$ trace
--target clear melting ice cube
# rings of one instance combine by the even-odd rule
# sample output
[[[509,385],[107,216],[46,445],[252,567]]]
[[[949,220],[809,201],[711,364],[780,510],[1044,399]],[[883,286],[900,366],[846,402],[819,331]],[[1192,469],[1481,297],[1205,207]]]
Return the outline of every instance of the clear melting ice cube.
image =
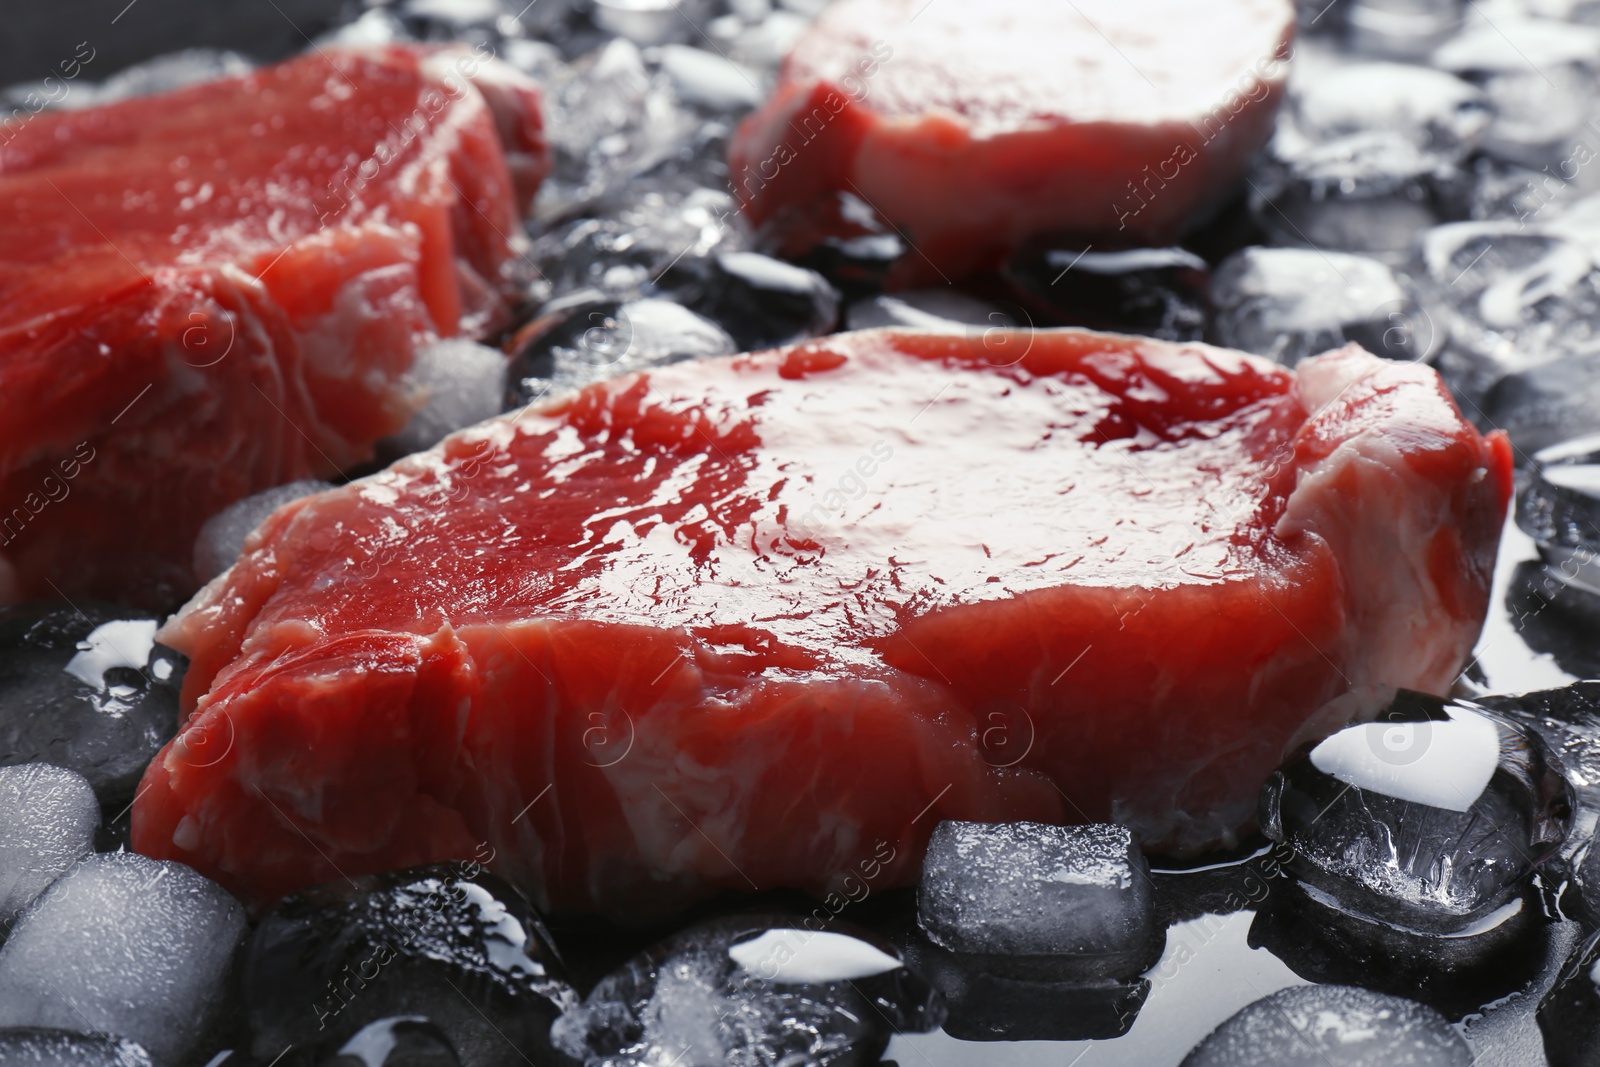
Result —
[[[1402,691],[1376,722],[1354,725],[1329,737],[1270,781],[1262,800],[1262,825],[1267,836],[1296,850],[1291,866],[1307,895],[1337,910],[1414,933],[1459,936],[1492,930],[1523,911],[1520,890],[1533,869],[1558,851],[1570,826],[1573,794],[1541,738],[1529,728],[1477,706]]]
[[[814,930],[787,916],[745,915],[700,924],[641,954],[599,983],[581,1005],[563,1015],[552,1032],[559,1049],[590,1067],[668,1067],[776,1067],[793,1064],[839,1067],[877,1063],[891,1033],[933,1029],[943,1020],[943,1003],[929,985],[904,966],[895,948],[863,932],[839,928]]]
[[[74,772],[44,763],[0,768],[0,927],[9,926],[19,913],[81,857],[92,850],[95,831],[101,820],[100,806],[88,781]]]
[[[139,1042],[160,1063],[176,1063],[192,1052],[221,1007],[234,951],[246,928],[243,908],[221,888],[183,865],[122,852],[85,856],[24,911],[0,952],[0,1025],[90,1029]]]
[[[1437,334],[1430,316],[1415,302],[1392,270],[1381,262],[1360,256],[1306,249],[1256,247],[1240,251],[1221,264],[1212,279],[1211,295],[1216,314],[1214,329],[1218,343],[1268,357],[1287,366],[1350,342],[1389,358],[1410,361],[1425,359],[1437,344]]]
[[[1471,1048],[1437,1011],[1412,1001],[1351,986],[1308,986],[1288,988],[1249,1005],[1220,1025],[1184,1059],[1182,1067],[1377,1067],[1403,1064],[1409,1067],[1469,1067],[1475,1061]]]
[[[945,821],[934,832],[925,858],[918,893],[918,923],[935,943],[956,952],[1001,956],[1075,957],[1099,962],[1104,974],[1132,978],[1147,960],[1154,924],[1151,881],[1147,864],[1127,828],[1113,825],[1057,826],[1035,823],[991,824]]]
[[[422,1016],[443,1033],[464,1063],[509,1067],[548,1060],[550,1022],[574,999],[541,919],[520,893],[473,862],[410,869],[313,887],[285,899],[253,932],[243,958],[243,985],[255,1055],[265,1063],[289,1045],[324,1056],[333,1055],[367,1026],[395,1017]]]
[[[607,299],[594,290],[551,303],[524,334],[513,362],[509,403],[519,407],[560,391],[579,387],[610,377],[682,361],[734,354],[737,344],[722,327],[672,301],[651,297],[624,303]]]

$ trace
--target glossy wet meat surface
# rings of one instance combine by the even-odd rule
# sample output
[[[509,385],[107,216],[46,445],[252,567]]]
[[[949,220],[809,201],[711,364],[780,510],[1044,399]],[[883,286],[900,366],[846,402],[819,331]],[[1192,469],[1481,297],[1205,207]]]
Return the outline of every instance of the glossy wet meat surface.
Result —
[[[1187,850],[1224,840],[1251,819],[1259,786],[1293,742],[1376,708],[1388,686],[1447,689],[1476,637],[1509,486],[1509,450],[1464,424],[1432,372],[1344,349],[1290,372],[1236,353],[1076,331],[969,337],[874,331],[611,380],[544,408],[482,425],[359,483],[284,506],[257,531],[240,562],[165,629],[162,639],[192,657],[185,698],[198,714],[149,771],[133,824],[137,849],[190,863],[258,900],[333,876],[443,858],[492,841],[499,870],[557,907],[660,910],[719,888],[790,886],[823,891],[885,845],[884,884],[904,884],[938,819],[1123,820],[1151,846]]]

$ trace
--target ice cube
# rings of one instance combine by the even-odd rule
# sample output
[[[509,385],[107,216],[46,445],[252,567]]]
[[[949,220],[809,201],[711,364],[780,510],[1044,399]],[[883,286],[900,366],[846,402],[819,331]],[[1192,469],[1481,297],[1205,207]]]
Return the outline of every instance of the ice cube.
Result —
[[[1553,169],[1537,169],[1480,156],[1471,162],[1473,187],[1469,199],[1468,217],[1474,221],[1514,221],[1524,226],[1540,226],[1583,198],[1582,190],[1575,184],[1568,181]]]
[[[1397,261],[1408,253],[1417,235],[1442,222],[1463,218],[1469,210],[1471,183],[1464,171],[1391,129],[1366,130],[1329,141],[1316,141],[1301,133],[1285,118],[1250,180],[1252,213],[1274,245],[1357,252]]]
[[[1292,366],[1311,356],[1354,341],[1376,354],[1399,360],[1421,360],[1431,353],[1436,340],[1431,318],[1414,301],[1391,269],[1376,260],[1347,254],[1301,249],[1250,248],[1233,255],[1220,266],[1212,279],[1211,298],[1216,309],[1215,334],[1218,342]]]
[[[1202,258],[1182,248],[1153,248],[1098,252],[1092,247],[1061,247],[1054,241],[1031,241],[1020,247],[1003,270],[1007,279],[1040,313],[1064,324],[1145,335],[1172,341],[1200,340],[1205,333],[1208,266]]]
[[[551,1032],[560,1050],[591,1067],[607,1064],[696,1067],[790,1063],[828,1065],[876,1063],[891,1033],[934,1029],[943,1018],[943,1004],[929,985],[905,967],[893,946],[859,930],[811,928],[787,916],[743,915],[697,925],[642,953],[599,982],[583,1003],[564,1014]]]
[[[380,444],[380,452],[397,456],[423,451],[454,432],[501,413],[510,363],[502,351],[456,337],[432,342],[418,349],[410,375],[415,385],[427,395],[423,407],[416,412],[403,430]]]
[[[0,768],[0,929],[11,924],[17,914],[81,857],[91,851],[95,830],[102,821],[99,805],[91,786],[81,775],[45,763]]]
[[[1507,431],[1522,457],[1577,435],[1600,431],[1600,352],[1568,356],[1506,373],[1486,390],[1479,404],[1483,424]]]
[[[1600,482],[1600,433],[1549,446],[1534,454],[1528,473],[1528,480],[1517,501],[1516,520],[1520,528],[1534,539],[1544,560],[1553,566],[1561,580],[1600,597]]]
[[[179,863],[152,860],[130,852],[87,855],[50,887],[19,919],[0,953],[0,1025],[88,1028],[134,1040],[147,1048],[158,1063],[176,1063],[191,1052],[223,1003],[226,974],[246,925],[242,907],[221,888]]]
[[[421,1016],[399,1016],[373,1022],[351,1036],[331,1059],[324,1061],[323,1067],[458,1067],[460,1062],[447,1035]]]
[[[1370,131],[1390,131],[1446,162],[1459,162],[1476,146],[1493,116],[1485,92],[1451,74],[1415,65],[1379,62],[1338,64],[1317,77],[1304,79],[1297,75],[1291,85],[1294,115],[1301,133],[1321,142]]]
[[[1521,887],[1534,868],[1559,850],[1570,825],[1573,794],[1542,740],[1533,730],[1474,705],[1402,691],[1376,722],[1353,725],[1329,737],[1270,781],[1262,800],[1262,827],[1268,837],[1295,850],[1291,868],[1309,897],[1339,911],[1419,934],[1460,936],[1491,931],[1522,912]]]
[[[933,833],[924,862],[918,893],[918,923],[934,942],[953,951],[994,956],[1069,956],[1084,961],[1104,976],[1136,976],[1149,961],[1154,926],[1152,887],[1147,862],[1125,827],[1104,824],[1060,827],[1036,823],[991,824],[945,821]]]
[[[597,289],[614,298],[627,299],[649,293],[671,293],[703,282],[710,270],[708,260],[714,253],[739,251],[747,237],[731,196],[724,190],[667,183],[645,183],[626,203],[608,205],[601,217],[584,218],[545,234],[535,244],[533,255],[557,299],[585,289]]]
[[[1538,732],[1558,757],[1562,768],[1586,805],[1600,810],[1600,682],[1580,681],[1558,689],[1544,690],[1517,695],[1488,695],[1477,698],[1477,702],[1502,715],[1511,716]],[[1600,850],[1591,848],[1589,866],[1585,868],[1585,896],[1592,900],[1593,918],[1600,924]]]
[[[668,44],[661,47],[658,58],[662,70],[670,80],[679,100],[716,112],[742,112],[758,106],[765,98],[761,75],[712,52],[680,44]]]
[[[901,949],[909,967],[928,978],[947,1003],[947,1016],[941,1028],[949,1035],[963,1041],[1067,1041],[1104,1040],[1119,1037],[1130,1029],[1150,992],[1152,983],[1142,978],[1129,981],[1086,976],[1070,961],[999,957],[952,952],[932,942],[913,920],[888,932]]]
[[[1491,1002],[1523,990],[1544,963],[1541,938],[1544,919],[1532,892],[1516,899],[1478,924],[1450,935],[1423,934],[1344,911],[1335,899],[1309,886],[1288,881],[1263,900],[1249,926],[1249,944],[1272,953],[1299,976],[1314,983],[1359,985],[1370,990],[1417,999],[1455,1021]]]
[[[651,298],[622,303],[606,299],[592,290],[548,305],[541,315],[519,338],[519,347],[513,362],[510,404],[522,406],[558,391],[578,387],[609,377],[686,360],[733,354],[738,350],[735,342],[722,328],[673,301]]]
[[[152,1067],[150,1054],[134,1042],[111,1037],[82,1035],[63,1030],[36,1028],[0,1028],[0,1063],[31,1067]]]
[[[0,766],[45,762],[85,776],[106,808],[115,811],[129,800],[147,763],[177,728],[178,692],[187,662],[179,654],[154,643],[157,619],[115,607],[80,601],[75,605],[40,603],[0,607]]]
[[[1480,16],[1474,25],[1440,47],[1432,56],[1435,66],[1463,75],[1482,87],[1492,103],[1495,116],[1484,141],[1484,150],[1497,157],[1537,168],[1555,165],[1572,156],[1576,138],[1588,142],[1588,158],[1594,159],[1596,142],[1586,125],[1595,88],[1595,66],[1600,63],[1600,30],[1543,19],[1500,17],[1491,21]]]
[[[534,213],[543,223],[566,217],[627,184],[631,179],[683,149],[700,122],[678,103],[667,75],[650,71],[637,45],[620,36],[572,66],[565,82],[552,87],[546,96],[547,128],[554,154],[554,170],[540,191]],[[679,13],[668,8],[666,15],[689,30]]]
[[[330,488],[330,483],[313,480],[301,480],[278,486],[239,500],[207,520],[197,536],[194,557],[196,576],[201,582],[208,582],[232,566],[242,552],[248,535],[269,515],[283,505]]]
[[[749,351],[791,343],[830,332],[838,321],[840,296],[821,274],[758,253],[738,252],[715,256],[701,296],[691,304],[696,311],[721,325],[733,338],[739,351]]]
[[[1420,242],[1418,270],[1436,321],[1447,332],[1451,346],[1481,365],[1480,375],[1490,384],[1506,373],[1534,367],[1558,358],[1593,351],[1600,342],[1600,279],[1588,250],[1578,241],[1511,222],[1457,222],[1431,229]]]
[[[1470,1067],[1475,1057],[1464,1039],[1436,1011],[1412,1001],[1351,986],[1304,986],[1285,989],[1252,1003],[1221,1024],[1184,1059],[1182,1067],[1378,1067],[1397,1063],[1413,1067]]]
[[[541,920],[516,890],[470,862],[438,865],[331,883],[290,896],[262,921],[249,940],[243,960],[243,982],[255,1055],[264,1063],[290,1046],[330,1056],[372,1023],[397,1017],[422,1016],[446,1035],[454,1051],[465,1062],[493,1067],[547,1061],[550,1023],[572,998]]]
[[[1461,26],[1463,0],[1347,0],[1343,14],[1349,46],[1357,53],[1389,58],[1422,59]]]

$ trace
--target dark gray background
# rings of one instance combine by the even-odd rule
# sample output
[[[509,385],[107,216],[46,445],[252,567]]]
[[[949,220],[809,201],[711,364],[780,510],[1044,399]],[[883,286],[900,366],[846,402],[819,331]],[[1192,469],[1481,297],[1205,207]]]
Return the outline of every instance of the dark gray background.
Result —
[[[131,7],[128,0],[0,0],[0,86],[60,74],[59,63],[71,59],[84,41],[96,51],[80,76],[96,82],[128,65],[151,56],[188,47],[205,46],[233,49],[264,60],[281,57],[305,47],[306,39],[328,28],[342,7],[359,8],[359,0],[133,0]]]

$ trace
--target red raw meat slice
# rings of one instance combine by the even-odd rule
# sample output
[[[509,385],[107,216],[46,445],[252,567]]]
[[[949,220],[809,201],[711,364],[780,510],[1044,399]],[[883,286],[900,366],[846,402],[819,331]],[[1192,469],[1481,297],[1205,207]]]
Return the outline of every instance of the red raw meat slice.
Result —
[[[873,331],[615,379],[541,410],[487,422],[371,478],[282,507],[255,534],[239,564],[189,604],[161,636],[193,659],[184,689],[189,725],[148,770],[132,822],[137,850],[186,862],[257,902],[326,878],[497,850],[496,868],[559,908],[657,911],[717,889],[792,886],[824,893],[907,883],[938,820],[1124,820],[1151,846],[1184,851],[1224,839],[1251,820],[1261,783],[1290,747],[1381,706],[1393,685],[1445,692],[1464,663],[1481,624],[1512,471],[1504,435],[1483,438],[1461,418],[1431,368],[1382,361],[1352,346],[1287,370],[1236,352],[1072,330],[990,335],[1002,367],[983,344],[933,333]]]
[[[936,282],[992,265],[1024,238],[1049,231],[1115,244],[1166,243],[1230,193],[1244,175],[1251,155],[1269,139],[1283,86],[1295,15],[1291,0],[1082,0],[1067,4],[1027,0],[842,0],[828,7],[787,58],[776,91],[764,107],[741,124],[730,148],[731,179],[750,216],[785,233],[813,231],[840,192],[861,196],[905,234],[917,250],[902,263],[905,284]]]
[[[244,495],[297,478],[328,475],[368,459],[374,442],[401,427],[417,401],[404,378],[419,338],[489,330],[506,319],[522,242],[518,220],[547,167],[537,91],[516,72],[470,52],[392,49],[319,52],[244,76],[100,108],[39,115],[0,145],[0,432],[0,602],[22,596],[88,593],[161,605],[192,592],[191,554],[196,530],[207,517]]]

